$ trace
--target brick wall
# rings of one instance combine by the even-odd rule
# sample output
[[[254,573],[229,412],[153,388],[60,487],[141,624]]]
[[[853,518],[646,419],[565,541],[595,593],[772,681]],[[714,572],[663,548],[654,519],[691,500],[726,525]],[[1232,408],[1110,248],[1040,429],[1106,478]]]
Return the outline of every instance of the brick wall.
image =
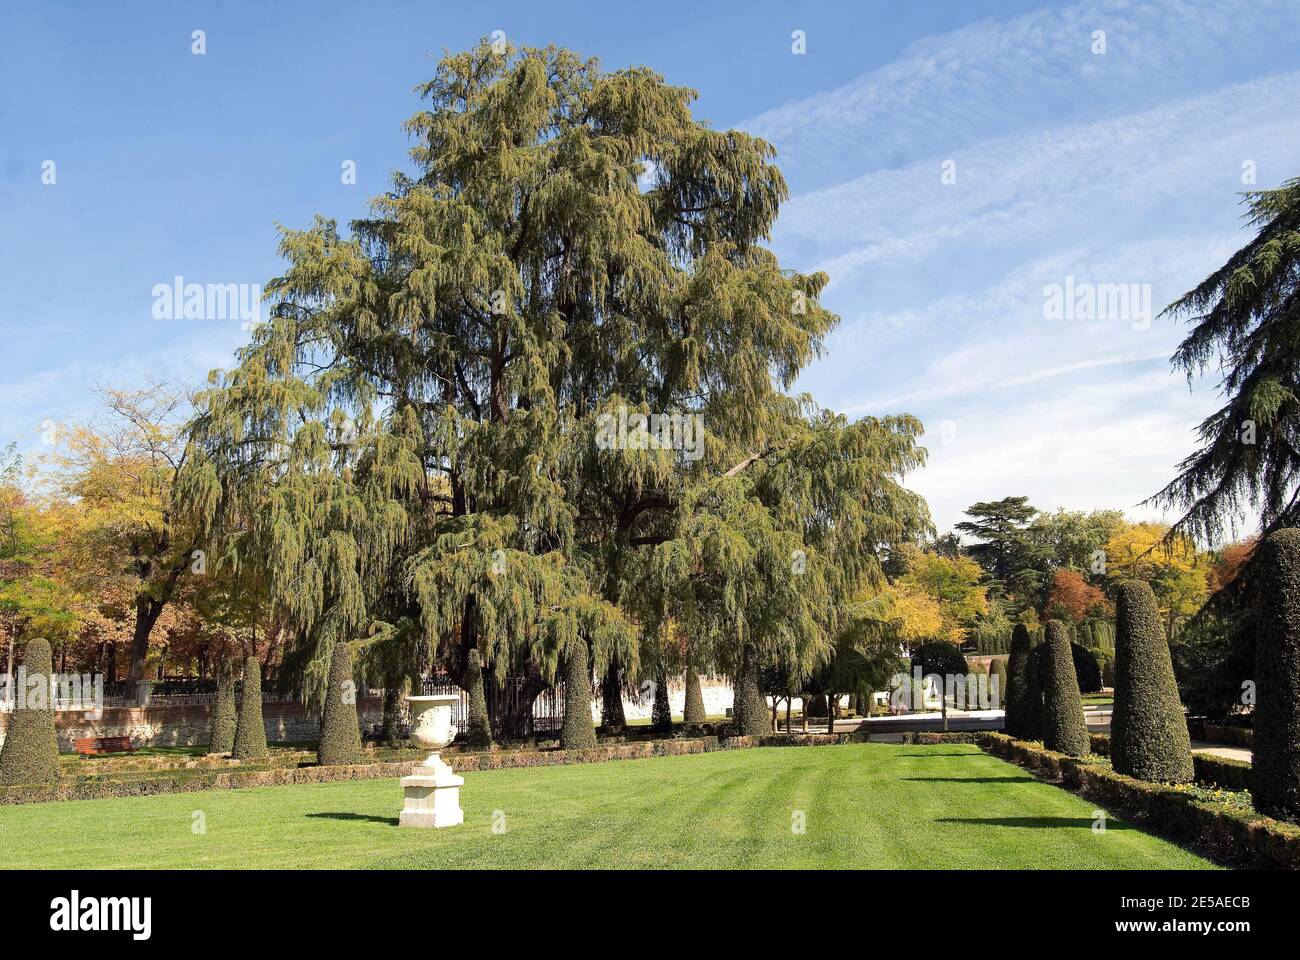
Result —
[[[76,738],[129,736],[135,746],[190,746],[207,744],[211,705],[201,704],[177,706],[118,707],[104,708],[98,717],[81,711],[64,711],[56,714],[56,732],[61,750],[71,751]],[[306,711],[299,702],[276,702],[263,703],[263,717],[268,741],[311,741],[317,738],[319,730],[319,713]],[[379,697],[358,698],[357,705],[363,730],[367,730],[382,719],[382,703]],[[0,745],[7,731],[9,715],[0,712]]]

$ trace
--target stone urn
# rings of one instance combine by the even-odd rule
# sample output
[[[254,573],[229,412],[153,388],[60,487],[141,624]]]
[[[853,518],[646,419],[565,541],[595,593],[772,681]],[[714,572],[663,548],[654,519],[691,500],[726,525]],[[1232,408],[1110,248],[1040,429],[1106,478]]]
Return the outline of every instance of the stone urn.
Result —
[[[401,779],[405,800],[399,819],[400,825],[406,826],[442,828],[462,824],[464,817],[459,802],[459,790],[464,782],[439,756],[438,751],[453,740],[452,709],[460,698],[453,694],[406,697],[411,715],[411,736],[418,744],[434,751],[409,774]]]

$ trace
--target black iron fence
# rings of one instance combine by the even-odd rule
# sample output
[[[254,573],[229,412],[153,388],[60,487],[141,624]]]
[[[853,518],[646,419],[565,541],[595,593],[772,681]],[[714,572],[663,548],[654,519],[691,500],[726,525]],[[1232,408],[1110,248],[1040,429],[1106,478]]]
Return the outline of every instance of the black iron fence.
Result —
[[[562,727],[564,697],[563,684],[559,683],[538,693],[522,678],[508,678],[501,682],[490,677],[485,679],[487,709],[495,738],[502,739],[556,733]],[[425,695],[456,695],[458,699],[454,705],[452,721],[458,733],[465,733],[468,716],[468,693],[446,674],[436,674],[424,679],[421,692]]]

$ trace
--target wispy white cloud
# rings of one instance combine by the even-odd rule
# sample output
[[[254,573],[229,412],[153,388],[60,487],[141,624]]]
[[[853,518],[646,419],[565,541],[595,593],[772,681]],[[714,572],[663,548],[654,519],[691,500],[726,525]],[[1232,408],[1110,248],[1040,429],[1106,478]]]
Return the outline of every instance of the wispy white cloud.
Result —
[[[843,178],[845,170],[890,168],[1016,130],[1055,125],[1150,105],[1191,89],[1219,85],[1237,64],[1255,64],[1287,56],[1300,23],[1300,7],[1285,0],[1222,0],[1218,2],[1139,3],[1128,0],[1109,0],[1042,9],[1012,18],[983,20],[955,31],[918,40],[890,62],[829,93],[793,102],[763,113],[744,126],[775,143],[786,170],[806,181]],[[1106,54],[1093,54],[1093,33],[1105,31]]]
[[[1252,161],[1261,187],[1300,173],[1300,132],[1281,105],[1300,99],[1300,74],[1274,34],[1280,23],[1300,23],[1300,7],[1269,3],[1179,4],[1095,2],[982,23],[916,43],[895,60],[834,91],[759,116],[747,128],[773,139],[796,184],[816,185],[793,197],[777,227],[774,245],[783,260],[831,274],[826,303],[845,317],[825,359],[806,372],[799,386],[852,415],[909,410],[929,426],[930,464],[909,481],[928,498],[941,530],[950,527],[973,501],[1023,493],[1041,507],[1119,507],[1149,517],[1134,506],[1164,485],[1194,444],[1194,428],[1219,399],[1211,381],[1191,392],[1167,362],[1184,331],[1168,319],[1049,320],[1044,314],[1044,286],[1065,281],[1148,285],[1153,315],[1220,263],[1245,240],[1238,207],[1243,161]],[[1092,29],[1107,30],[1108,53],[1096,58],[1087,49]],[[956,183],[940,179],[944,160],[955,162]]]

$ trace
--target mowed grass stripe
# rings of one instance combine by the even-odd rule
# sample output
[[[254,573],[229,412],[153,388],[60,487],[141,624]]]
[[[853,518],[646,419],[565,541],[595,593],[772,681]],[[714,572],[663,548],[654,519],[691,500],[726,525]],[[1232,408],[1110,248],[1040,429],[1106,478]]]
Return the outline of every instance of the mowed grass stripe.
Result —
[[[462,795],[466,824],[440,831],[397,828],[402,793],[396,779],[263,788],[0,808],[0,843],[7,866],[99,868],[159,867],[304,868],[586,867],[1033,868],[1203,868],[1211,865],[1190,852],[1112,818],[1101,835],[1092,831],[1094,805],[965,744],[927,747],[859,744],[831,747],[754,749],[595,764],[469,773]],[[791,830],[796,809],[805,813],[805,833]],[[494,811],[504,812],[505,833],[492,832]],[[195,812],[201,813],[207,833],[194,832]]]

